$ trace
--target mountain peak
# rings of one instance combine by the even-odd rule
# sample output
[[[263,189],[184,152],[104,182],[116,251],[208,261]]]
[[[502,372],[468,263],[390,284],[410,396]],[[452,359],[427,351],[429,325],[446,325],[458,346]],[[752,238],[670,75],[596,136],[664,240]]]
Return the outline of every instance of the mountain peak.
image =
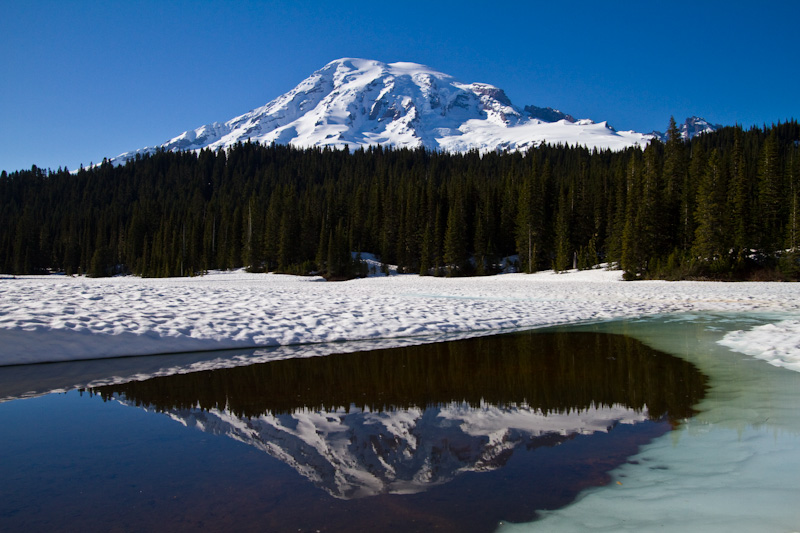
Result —
[[[711,133],[716,131],[724,126],[717,124],[712,124],[703,118],[696,116],[691,116],[686,119],[684,123],[678,125],[679,132],[681,137],[684,141],[688,141],[700,134]],[[661,132],[655,131],[651,134],[663,142],[667,141],[667,134]]]
[[[646,145],[653,136],[632,132],[618,132],[587,119],[579,121],[551,108],[517,108],[501,88],[481,82],[465,83],[425,65],[409,62],[386,63],[368,59],[345,57],[332,61],[313,73],[294,88],[263,106],[223,123],[216,122],[187,131],[160,145],[122,154],[112,161],[120,164],[140,153],[151,153],[158,149],[171,151],[227,148],[239,142],[250,141],[268,144],[289,144],[299,147],[327,146],[339,148],[376,146],[419,148],[450,152],[523,151],[543,143],[577,145],[605,149],[623,149],[633,145]]]
[[[703,118],[694,116],[688,118],[680,128],[681,136],[684,140],[689,140],[698,134],[711,133],[723,127],[718,124],[711,124]]]

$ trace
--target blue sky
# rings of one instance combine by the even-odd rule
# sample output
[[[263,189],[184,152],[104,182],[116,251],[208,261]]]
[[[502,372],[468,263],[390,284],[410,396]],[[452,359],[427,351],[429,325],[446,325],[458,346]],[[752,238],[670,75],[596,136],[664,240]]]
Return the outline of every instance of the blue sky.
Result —
[[[616,129],[664,130],[671,114],[679,121],[696,114],[714,123],[756,125],[800,117],[800,65],[797,36],[800,2],[673,1],[457,2],[283,2],[271,1],[229,2],[181,1],[99,2],[26,0],[5,3],[0,25],[0,169],[76,167],[140,147],[159,144],[184,131],[214,121],[224,121],[273,100],[334,58],[353,57],[422,63],[465,81],[490,83],[504,89],[515,105],[551,106],[580,118],[609,121]]]

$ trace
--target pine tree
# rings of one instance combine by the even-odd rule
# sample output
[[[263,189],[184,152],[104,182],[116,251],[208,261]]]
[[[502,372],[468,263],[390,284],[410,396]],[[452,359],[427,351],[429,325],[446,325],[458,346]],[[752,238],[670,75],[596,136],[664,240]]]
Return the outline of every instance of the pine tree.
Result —
[[[228,253],[225,262],[225,269],[234,269],[242,266],[241,257],[242,259],[242,246],[244,231],[243,215],[241,207],[237,205],[232,214],[230,225],[230,233],[227,242]]]
[[[796,144],[792,150],[788,159],[786,172],[788,189],[788,203],[789,213],[786,231],[786,247],[794,252],[800,251],[797,247],[800,247],[800,150]]]
[[[781,219],[782,197],[782,176],[777,136],[777,130],[773,129],[762,147],[759,165],[758,182],[758,201],[760,226],[759,242],[762,249],[768,253],[773,253],[780,245],[782,229]]]
[[[611,264],[617,263],[619,265],[621,261],[623,246],[623,236],[625,227],[626,219],[627,181],[625,170],[620,161],[615,167],[612,172],[612,184],[607,202],[608,206],[607,211],[607,223],[608,233],[605,244],[606,256],[607,262]]]
[[[634,279],[642,276],[646,269],[646,258],[641,235],[639,208],[642,202],[641,171],[641,164],[638,153],[632,151],[626,172],[626,189],[625,222],[622,237],[622,245],[620,265],[625,272],[627,278]]]
[[[786,169],[788,196],[788,221],[786,227],[786,249],[781,255],[779,265],[781,273],[790,280],[800,280],[800,156],[800,151],[796,144],[789,153]]]
[[[680,213],[681,221],[680,225],[681,243],[681,248],[687,251],[691,250],[695,235],[695,216],[698,184],[702,181],[707,169],[707,158],[704,145],[695,138],[691,146],[689,169],[682,192]]]
[[[557,272],[562,272],[570,268],[572,261],[572,250],[569,238],[570,230],[570,202],[569,198],[571,191],[563,189],[559,195],[554,228],[555,242],[555,256],[553,264],[553,269]]]
[[[424,228],[420,256],[420,275],[428,275],[433,264],[431,259],[434,255],[434,227],[431,221],[427,221]]]
[[[436,209],[433,237],[433,259],[434,275],[441,275],[443,269],[446,262],[444,259],[443,244],[447,226],[447,222],[444,215],[445,210],[442,204],[446,199],[442,198]]]
[[[281,194],[280,190],[276,190],[270,197],[265,219],[264,240],[264,256],[267,270],[271,271],[278,267],[282,214],[282,207]]]
[[[681,199],[683,195],[683,189],[687,181],[688,163],[686,153],[686,147],[673,117],[671,117],[667,134],[667,141],[665,147],[663,170],[664,191],[663,196],[664,204],[661,208],[664,214],[664,231],[668,242],[664,244],[670,249],[680,245],[681,209]]]
[[[666,214],[661,204],[660,169],[658,150],[661,146],[657,143],[652,143],[644,150],[642,180],[640,199],[636,208],[636,225],[638,229],[638,235],[641,258],[648,262],[659,254],[663,253],[667,238],[664,232],[667,225]]]
[[[535,269],[535,248],[534,225],[534,217],[532,205],[533,189],[533,177],[529,175],[522,185],[520,191],[517,211],[516,230],[516,234],[517,252],[519,256],[521,268],[523,272],[532,273]]]
[[[531,172],[525,178],[520,189],[516,225],[516,247],[520,260],[522,271],[529,273],[538,270],[539,261],[543,251],[542,239],[544,232],[544,183],[536,171],[536,164],[534,161]]]
[[[243,222],[244,226],[242,252],[242,262],[246,267],[249,272],[262,272],[264,268],[262,264],[260,239],[259,238],[260,233],[259,228],[260,227],[258,214],[254,213],[256,204],[255,197],[251,196],[247,204],[246,212],[242,215],[246,218]]]
[[[476,218],[474,242],[473,247],[475,251],[476,271],[476,275],[485,275],[489,267],[487,264],[487,259],[489,245],[486,224],[487,217],[484,213],[484,206],[480,205],[476,214]]]
[[[724,181],[721,162],[718,151],[714,150],[709,157],[706,170],[698,187],[695,215],[696,225],[694,244],[692,250],[694,255],[698,257],[703,261],[712,261],[719,258],[724,250],[723,231]]]
[[[444,247],[444,262],[447,268],[448,275],[465,274],[468,269],[468,257],[466,227],[466,219],[461,199],[456,199],[448,212],[447,224],[445,232]]]
[[[732,244],[737,250],[742,250],[752,243],[751,216],[751,183],[748,179],[744,151],[742,144],[742,128],[736,127],[734,134],[734,144],[731,156],[731,185],[729,189],[728,203],[732,226]]]
[[[296,199],[293,189],[290,194],[285,198],[283,207],[279,232],[278,255],[278,269],[282,272],[287,272],[299,261],[299,243],[300,227],[296,209]]]

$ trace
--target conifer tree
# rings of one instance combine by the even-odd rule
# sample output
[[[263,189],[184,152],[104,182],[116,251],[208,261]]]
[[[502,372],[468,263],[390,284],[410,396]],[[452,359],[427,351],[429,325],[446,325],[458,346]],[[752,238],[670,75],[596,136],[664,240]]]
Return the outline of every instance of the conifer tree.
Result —
[[[232,214],[230,224],[230,233],[227,240],[227,256],[225,259],[225,267],[228,269],[235,269],[242,265],[241,259],[242,255],[242,245],[244,232],[243,215],[241,207],[237,205]]]
[[[681,219],[680,229],[681,237],[681,248],[684,250],[690,250],[694,241],[695,233],[695,216],[697,196],[697,189],[699,184],[703,179],[707,170],[707,158],[704,144],[695,138],[691,146],[689,169],[682,192],[680,213]]]
[[[300,229],[296,209],[297,209],[295,196],[292,189],[290,193],[284,200],[279,233],[278,254],[278,269],[282,272],[288,272],[291,266],[297,263],[299,259],[299,242]]]
[[[800,150],[796,144],[792,149],[788,159],[786,172],[788,189],[788,208],[789,212],[786,233],[786,247],[794,252],[799,252],[798,247],[800,247]]]
[[[465,274],[468,269],[468,257],[466,227],[466,219],[462,202],[456,199],[448,212],[447,224],[445,233],[444,246],[444,261],[449,275]]]
[[[271,271],[278,267],[282,214],[282,209],[281,190],[277,189],[270,197],[265,217],[264,240],[264,251],[265,267],[267,271]]]
[[[660,169],[658,157],[658,150],[661,146],[657,143],[652,143],[644,150],[643,158],[642,185],[638,205],[636,205],[635,224],[638,229],[638,237],[641,257],[644,261],[648,262],[662,252],[668,237],[664,233],[667,223],[664,210],[661,204]]]
[[[781,273],[788,278],[794,280],[800,279],[800,162],[798,146],[795,145],[789,155],[786,170],[788,197],[788,220],[786,230],[786,249],[781,255],[779,264]]]
[[[554,227],[555,243],[555,256],[553,264],[553,269],[557,272],[561,272],[569,269],[572,263],[572,250],[569,238],[570,230],[570,202],[569,198],[570,194],[569,190],[563,188],[559,196]]]
[[[428,275],[430,270],[433,266],[432,259],[434,255],[434,234],[434,225],[430,220],[426,222],[423,233],[420,256],[420,275]]]
[[[724,250],[723,231],[724,181],[722,167],[718,151],[714,150],[709,157],[706,170],[698,187],[695,215],[696,225],[694,244],[692,250],[694,255],[703,261],[712,261],[720,256]]]
[[[340,220],[335,229],[331,231],[328,240],[328,245],[326,267],[328,277],[336,279],[348,277],[351,264],[352,263],[343,225]]]
[[[606,252],[607,262],[620,264],[622,255],[623,245],[623,237],[626,221],[626,211],[627,183],[625,170],[620,161],[614,168],[612,172],[612,184],[610,191],[608,202],[607,218],[608,222],[608,233],[605,246]]]
[[[521,268],[523,272],[532,273],[535,269],[535,256],[534,216],[532,207],[533,187],[533,183],[532,176],[529,175],[522,185],[520,191],[517,211],[516,230],[516,234],[517,252],[519,256]]]
[[[433,230],[433,257],[432,261],[435,275],[440,275],[446,262],[444,259],[443,244],[447,223],[445,216],[445,210],[441,202],[446,200],[442,198],[439,205],[437,205]]]
[[[242,262],[246,267],[249,272],[259,272],[263,271],[261,255],[261,249],[259,235],[261,234],[258,213],[254,214],[255,206],[255,197],[251,196],[248,202],[246,212],[242,215],[246,218],[243,222],[244,227],[243,236],[243,252]]]
[[[673,248],[681,244],[680,240],[681,214],[681,201],[683,190],[687,180],[688,164],[686,153],[686,147],[673,117],[671,117],[668,130],[664,156],[663,171],[664,191],[663,196],[664,204],[661,208],[664,213],[664,231],[668,238],[668,247]]]
[[[476,216],[475,231],[473,247],[475,253],[476,271],[476,275],[485,275],[489,266],[487,264],[489,251],[488,232],[487,223],[488,225],[488,216],[486,212],[487,207],[482,201],[477,209]]]
[[[782,175],[777,136],[777,130],[773,129],[765,141],[761,151],[758,178],[758,203],[760,226],[759,242],[762,249],[768,253],[773,253],[780,245],[782,229],[781,219],[782,195]]]
[[[526,176],[520,188],[519,203],[517,211],[516,232],[516,248],[520,258],[521,267],[524,272],[530,273],[538,270],[540,257],[543,252],[542,240],[544,231],[544,192],[543,182],[536,171],[536,163],[534,162],[531,171]]]
[[[742,145],[742,129],[738,126],[734,132],[734,144],[731,156],[731,170],[730,174],[731,184],[728,195],[728,209],[730,213],[732,232],[732,244],[736,249],[742,250],[752,243],[751,216],[751,180],[748,179],[743,146]]]
[[[632,151],[626,172],[626,195],[625,222],[622,237],[622,244],[620,265],[628,278],[634,279],[642,276],[646,269],[646,259],[644,245],[640,237],[641,233],[639,210],[642,201],[641,170],[641,164],[638,153]]]

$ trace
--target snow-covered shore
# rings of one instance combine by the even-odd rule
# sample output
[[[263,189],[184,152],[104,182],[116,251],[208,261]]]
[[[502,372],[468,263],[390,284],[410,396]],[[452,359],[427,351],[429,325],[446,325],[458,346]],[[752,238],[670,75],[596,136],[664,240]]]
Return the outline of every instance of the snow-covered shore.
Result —
[[[800,315],[800,284],[641,281],[623,282],[619,271],[595,270],[565,273],[510,274],[475,278],[439,278],[412,276],[379,277],[335,283],[316,278],[238,272],[222,272],[194,278],[145,279],[134,277],[99,279],[59,276],[8,278],[0,280],[0,365],[283,345],[498,331],[656,314],[698,312],[752,312]],[[736,349],[797,370],[800,364],[800,321],[785,320],[766,331],[738,334]]]

